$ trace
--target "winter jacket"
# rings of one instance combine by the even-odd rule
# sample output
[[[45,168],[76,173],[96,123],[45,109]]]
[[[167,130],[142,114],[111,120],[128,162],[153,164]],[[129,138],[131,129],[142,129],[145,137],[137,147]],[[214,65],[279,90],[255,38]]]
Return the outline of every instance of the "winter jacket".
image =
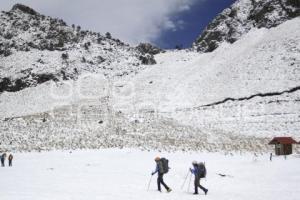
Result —
[[[153,175],[157,173],[162,173],[163,165],[162,167],[162,162],[160,161],[158,161],[156,165],[156,168],[154,172],[152,172],[152,176]]]
[[[195,175],[195,176],[199,176],[200,174],[205,173],[204,170],[204,168],[200,168],[199,166],[195,165],[194,164],[193,169],[190,169],[191,173]]]

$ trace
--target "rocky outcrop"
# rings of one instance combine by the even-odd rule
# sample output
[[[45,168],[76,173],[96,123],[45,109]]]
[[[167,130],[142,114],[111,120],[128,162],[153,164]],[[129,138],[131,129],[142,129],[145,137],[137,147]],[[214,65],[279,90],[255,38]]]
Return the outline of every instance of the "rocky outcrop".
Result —
[[[243,35],[248,32],[251,28],[255,27],[260,28],[268,28],[275,27],[290,19],[300,16],[300,4],[298,0],[237,0],[231,7],[226,9],[215,18],[206,28],[203,32],[196,40],[193,45],[194,49],[200,52],[211,52],[218,48],[221,43],[226,42],[233,43],[239,39]]]
[[[33,9],[27,6],[20,4],[15,4],[12,9],[12,10],[16,10],[18,9],[23,12],[26,13],[30,14],[31,15],[38,15],[38,12],[37,12]]]
[[[138,58],[141,60],[142,64],[147,65],[151,65],[156,64],[156,59],[155,61],[154,55],[161,53],[164,53],[165,51],[149,43],[141,43],[135,48],[143,54]]]
[[[140,43],[136,48],[141,52],[144,54],[148,54],[155,55],[160,53],[164,53],[165,51],[149,43]]]
[[[14,92],[19,91],[25,88],[35,86],[42,83],[52,80],[54,81],[58,81],[58,75],[50,74],[31,74],[31,73],[27,75],[27,76],[15,79],[10,79],[6,77],[2,79],[0,79],[0,93],[4,92],[5,91],[10,92]]]
[[[153,55],[151,54],[145,54],[147,55],[142,55],[138,58],[141,60],[142,64],[147,65],[152,65],[156,64],[156,60],[155,60]]]

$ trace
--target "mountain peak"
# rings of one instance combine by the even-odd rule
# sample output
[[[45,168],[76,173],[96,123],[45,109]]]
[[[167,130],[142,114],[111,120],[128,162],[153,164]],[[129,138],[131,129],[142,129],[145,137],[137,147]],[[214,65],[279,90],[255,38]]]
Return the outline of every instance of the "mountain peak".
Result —
[[[25,13],[32,15],[38,15],[38,12],[37,12],[33,9],[29,7],[22,4],[16,4],[12,7],[12,11],[19,10]]]
[[[226,42],[233,43],[242,37],[245,33],[249,32],[253,28],[270,28],[275,27],[281,24],[286,21],[294,18],[300,16],[300,5],[299,0],[237,0],[231,7],[226,9],[221,13],[210,23],[202,33],[196,40],[193,45],[194,49],[200,52],[211,52],[220,46],[221,43]]]

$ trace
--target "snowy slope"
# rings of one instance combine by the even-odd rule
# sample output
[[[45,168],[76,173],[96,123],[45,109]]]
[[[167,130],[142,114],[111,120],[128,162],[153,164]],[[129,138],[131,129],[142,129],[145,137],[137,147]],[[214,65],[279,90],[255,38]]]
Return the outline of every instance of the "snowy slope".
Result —
[[[159,50],[146,45],[135,48],[122,44],[118,40],[66,26],[62,21],[43,16],[19,5],[10,11],[2,13],[0,17],[5,22],[1,25],[6,31],[15,30],[13,37],[1,36],[3,42],[17,40],[13,46],[9,46],[11,51],[9,55],[1,54],[0,72],[2,80],[0,85],[3,89],[0,95],[0,135],[3,139],[0,145],[0,150],[22,151],[64,149],[92,149],[118,147],[123,148],[155,149],[171,151],[178,150],[186,151],[190,150],[236,152],[254,151],[259,152],[268,152],[271,147],[267,144],[272,136],[287,135],[300,139],[300,91],[299,78],[300,62],[300,17],[290,20],[270,29],[260,28],[253,28],[239,40],[232,44],[225,42],[213,52],[200,54],[189,50],[177,51],[169,51],[155,55],[156,65],[145,66],[153,61],[152,54],[156,54]],[[63,32],[71,37],[66,39],[62,48],[55,37],[46,41],[55,43],[53,51],[43,47],[35,33],[44,34],[43,28],[50,28],[55,23],[54,32]],[[26,35],[10,18],[14,19],[18,22],[28,18],[29,23],[43,22],[44,25],[25,30]],[[21,49],[23,43],[28,46],[29,51]],[[79,41],[73,42],[72,37],[79,37]],[[36,43],[29,45],[28,40]]]
[[[129,89],[129,94],[118,94],[127,98],[121,98],[121,104],[127,100],[141,102],[153,102],[155,106],[161,110],[172,111],[176,109],[192,108],[214,103],[230,97],[233,98],[240,98],[262,93],[277,92],[282,92],[297,87],[299,82],[299,67],[300,69],[299,46],[300,36],[297,30],[300,28],[299,17],[276,28],[270,29],[254,29],[233,45],[225,44],[219,49],[212,53],[204,54],[198,54],[193,52],[177,51],[157,55],[156,58],[158,64],[145,70],[133,78],[129,78],[121,81],[113,81],[114,87],[121,86],[122,90]],[[18,93],[6,93],[2,94],[3,109],[8,108],[3,117],[9,117],[13,109],[9,109],[10,105],[19,105],[12,102],[19,93],[29,100],[25,103],[30,103],[29,93],[35,94],[39,89],[32,88]],[[107,88],[109,84],[102,75],[89,77],[86,75],[81,79],[91,78],[98,79],[100,85]],[[70,91],[73,95],[76,86],[72,86],[72,83],[65,82],[71,87]],[[49,99],[51,94],[47,94],[42,91],[41,95],[46,95],[45,102]],[[101,91],[93,95],[103,95],[106,93]],[[76,94],[69,99],[74,99],[80,95]],[[82,84],[87,91],[89,87]],[[32,103],[35,104],[40,102],[38,101]],[[116,100],[115,104],[118,104],[118,100]],[[44,101],[39,103],[44,105]],[[33,110],[33,113],[38,111]]]
[[[299,86],[300,62],[299,52],[300,37],[299,33],[300,25],[300,17],[282,24],[278,27],[270,29],[254,29],[247,34],[233,45],[225,43],[218,49],[211,53],[197,55],[196,53],[172,52],[156,56],[158,64],[146,70],[142,73],[136,76],[133,83],[136,87],[138,98],[154,98],[164,96],[168,105],[164,105],[164,100],[158,100],[162,108],[170,107],[170,109],[184,107],[194,107],[213,103],[229,97],[236,98],[247,97],[255,94],[273,92],[278,92],[288,90]],[[181,62],[180,57],[184,58]],[[152,80],[153,84],[148,83]]]
[[[243,38],[232,45],[224,44],[214,52],[193,57],[190,62],[180,63],[178,54],[185,54],[181,52],[172,52],[156,57],[159,64],[138,75],[131,84],[136,86],[136,102],[153,102],[154,109],[166,112],[168,116],[197,127],[206,128],[211,126],[215,129],[225,130],[236,133],[247,132],[253,135],[261,135],[291,134],[299,137],[299,114],[300,107],[299,103],[300,57],[300,37],[299,33],[300,25],[300,17],[271,29],[254,29],[247,34]],[[186,58],[192,55],[187,53]],[[149,85],[149,81],[154,82]],[[248,121],[252,124],[247,125]],[[255,127],[250,129],[251,125]]]
[[[30,153],[16,154],[13,168],[0,168],[1,178],[0,186],[2,189],[1,200],[44,200],[48,199],[65,200],[99,199],[112,200],[118,199],[129,200],[137,200],[141,199],[150,200],[154,199],[171,200],[179,200],[183,199],[190,200],[204,199],[217,200],[223,199],[240,200],[264,200],[269,199],[298,200],[300,195],[299,184],[300,179],[299,156],[288,156],[287,161],[282,157],[275,157],[272,163],[268,159],[268,155],[260,155],[256,157],[252,155],[223,155],[192,152],[188,154],[174,153],[141,152],[129,149],[123,150],[114,149],[99,151],[75,151],[71,153],[66,152]],[[188,192],[189,176],[183,189],[181,188],[189,168],[193,160],[205,161],[208,172],[206,179],[201,180],[201,184],[209,189],[207,197],[200,190],[198,195],[193,195],[193,181]],[[156,191],[156,175],[152,180],[149,191],[147,191],[147,185],[150,178],[150,173],[155,169],[153,158],[158,155],[166,157],[170,160],[171,171],[164,178],[166,183],[174,190],[170,193]],[[218,173],[229,175],[228,177],[220,177]]]
[[[299,129],[299,72],[299,45],[300,37],[298,32],[300,19],[296,18],[272,29],[255,29],[248,33],[239,41],[233,44],[224,44],[214,52],[205,54],[199,54],[188,51],[173,51],[156,55],[157,65],[150,66],[133,77],[128,77],[121,80],[108,80],[103,76],[92,74],[85,76],[80,76],[78,80],[58,83],[49,82],[14,93],[3,92],[0,97],[2,125],[0,133],[6,138],[2,145],[3,149],[23,150],[92,148],[111,147],[135,147],[144,149],[188,150],[227,151],[254,151],[265,152],[271,150],[267,144],[270,137],[278,135],[290,135],[300,140]]]

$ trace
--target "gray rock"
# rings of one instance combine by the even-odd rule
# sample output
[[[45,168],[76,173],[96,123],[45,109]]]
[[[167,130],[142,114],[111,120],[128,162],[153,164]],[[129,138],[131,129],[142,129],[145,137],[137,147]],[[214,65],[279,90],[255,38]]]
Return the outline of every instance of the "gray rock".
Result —
[[[141,53],[145,54],[149,54],[154,55],[165,52],[165,51],[149,43],[141,43],[136,47]]]
[[[19,9],[20,10],[24,12],[25,13],[32,15],[36,15],[40,14],[33,9],[27,6],[20,4],[15,4],[12,9],[12,11]]]

